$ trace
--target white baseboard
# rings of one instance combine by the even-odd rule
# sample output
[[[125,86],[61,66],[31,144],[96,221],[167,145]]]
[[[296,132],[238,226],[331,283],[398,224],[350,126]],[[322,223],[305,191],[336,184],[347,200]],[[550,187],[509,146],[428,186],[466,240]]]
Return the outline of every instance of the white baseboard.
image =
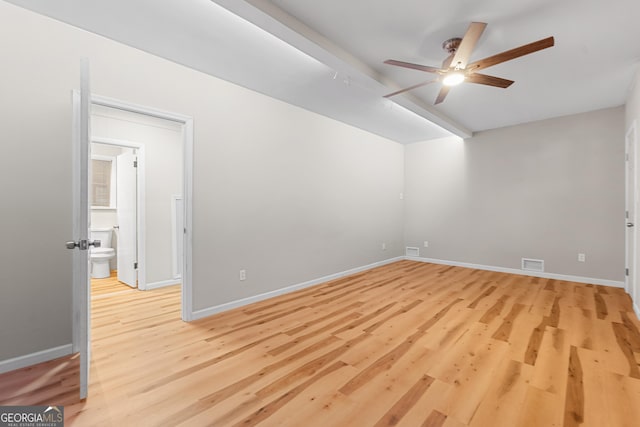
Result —
[[[284,294],[357,273],[402,260],[408,260],[477,269],[544,278],[624,288],[624,282],[610,280],[541,272],[532,272],[519,269],[491,266],[430,258],[401,256],[344,271],[272,291],[195,311],[192,314],[192,320],[200,319],[225,311]],[[633,305],[640,319],[640,311],[637,305]],[[151,285],[147,285],[148,290]],[[169,284],[176,284],[172,282]]]
[[[636,304],[638,303],[633,302],[633,307],[636,315],[639,320],[640,320],[640,307]]]
[[[0,362],[0,374],[3,373],[22,368],[72,354],[72,344],[68,344],[57,347],[9,359]]]
[[[146,284],[145,290],[149,290],[154,289],[180,284],[181,284],[181,280],[169,279],[171,280],[167,280],[149,283]]]
[[[399,261],[404,260],[405,256],[401,256],[359,267],[297,284],[292,285],[272,291],[249,297],[233,301],[204,309],[197,310],[192,313],[192,319],[195,320],[210,316],[218,313],[284,294],[340,278],[388,264]]]
[[[456,266],[475,269],[499,272],[521,275],[544,278],[583,283],[624,288],[625,286],[624,281],[616,281],[604,279],[589,278],[585,277],[559,274],[542,272],[535,272],[518,269],[492,266],[445,260],[419,257],[404,257],[405,259],[415,261],[437,264]]]

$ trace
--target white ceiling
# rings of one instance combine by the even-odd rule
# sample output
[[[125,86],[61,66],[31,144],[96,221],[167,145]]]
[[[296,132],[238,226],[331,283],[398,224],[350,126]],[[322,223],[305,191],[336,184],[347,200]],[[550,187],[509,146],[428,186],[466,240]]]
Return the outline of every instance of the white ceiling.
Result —
[[[640,57],[640,0],[488,0],[480,1],[458,0],[322,0],[164,0],[58,0],[9,0],[15,4],[288,102],[400,142],[410,142],[446,136],[449,131],[467,137],[471,132],[564,115],[622,105]],[[489,24],[471,57],[473,61],[549,36],[555,36],[557,46],[487,69],[482,72],[517,81],[509,89],[466,84],[453,88],[443,104],[432,106],[440,86],[430,85],[389,101],[382,98],[385,93],[432,78],[429,74],[382,64],[387,58],[438,66],[446,56],[440,45],[445,39],[462,36],[471,20]]]

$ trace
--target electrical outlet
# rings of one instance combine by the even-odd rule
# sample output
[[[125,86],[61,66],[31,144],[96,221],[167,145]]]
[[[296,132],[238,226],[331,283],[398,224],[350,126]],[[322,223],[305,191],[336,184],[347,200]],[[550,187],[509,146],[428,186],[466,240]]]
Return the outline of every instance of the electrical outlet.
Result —
[[[584,253],[579,253],[578,256],[578,261],[581,262],[586,262],[586,257]]]
[[[241,281],[245,281],[246,279],[246,271],[245,269],[241,269],[239,272],[239,280]]]
[[[386,244],[387,243],[383,242],[381,247],[384,252],[386,249]]]
[[[428,241],[424,241],[423,245],[426,249],[429,245],[429,242]]]

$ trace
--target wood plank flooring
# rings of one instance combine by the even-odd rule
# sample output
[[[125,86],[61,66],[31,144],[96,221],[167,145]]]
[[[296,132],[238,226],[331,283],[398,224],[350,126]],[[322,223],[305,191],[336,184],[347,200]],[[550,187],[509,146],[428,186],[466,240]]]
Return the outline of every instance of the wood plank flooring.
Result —
[[[0,376],[0,405],[37,404],[63,404],[68,425],[157,426],[421,426],[426,427],[497,426],[639,426],[640,415],[640,323],[632,311],[630,300],[622,289],[415,262],[402,261],[190,323],[180,321],[180,287],[122,294],[93,300],[93,348],[89,400],[78,401],[77,360],[71,356]]]
[[[113,294],[133,291],[137,290],[117,280],[117,271],[113,270],[110,277],[101,279],[91,278],[91,295],[93,299],[98,298],[102,298],[106,296],[112,296]]]

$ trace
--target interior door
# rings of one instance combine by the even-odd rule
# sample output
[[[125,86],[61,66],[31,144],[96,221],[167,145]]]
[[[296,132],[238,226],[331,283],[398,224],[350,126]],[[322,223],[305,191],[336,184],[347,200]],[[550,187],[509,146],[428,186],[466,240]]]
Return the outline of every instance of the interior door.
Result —
[[[118,228],[117,243],[117,270],[118,280],[132,287],[137,287],[137,176],[136,157],[132,150],[126,150],[123,154],[117,155],[116,172],[117,180],[116,199]]]
[[[90,358],[90,270],[89,266],[90,226],[89,202],[90,152],[90,111],[91,105],[89,81],[89,60],[84,57],[81,61],[80,84],[80,90],[73,93],[73,156],[72,160],[73,170],[73,241],[67,242],[67,249],[74,249],[72,265],[73,273],[73,342],[74,352],[79,353],[80,373],[80,398],[85,399],[88,393]]]

